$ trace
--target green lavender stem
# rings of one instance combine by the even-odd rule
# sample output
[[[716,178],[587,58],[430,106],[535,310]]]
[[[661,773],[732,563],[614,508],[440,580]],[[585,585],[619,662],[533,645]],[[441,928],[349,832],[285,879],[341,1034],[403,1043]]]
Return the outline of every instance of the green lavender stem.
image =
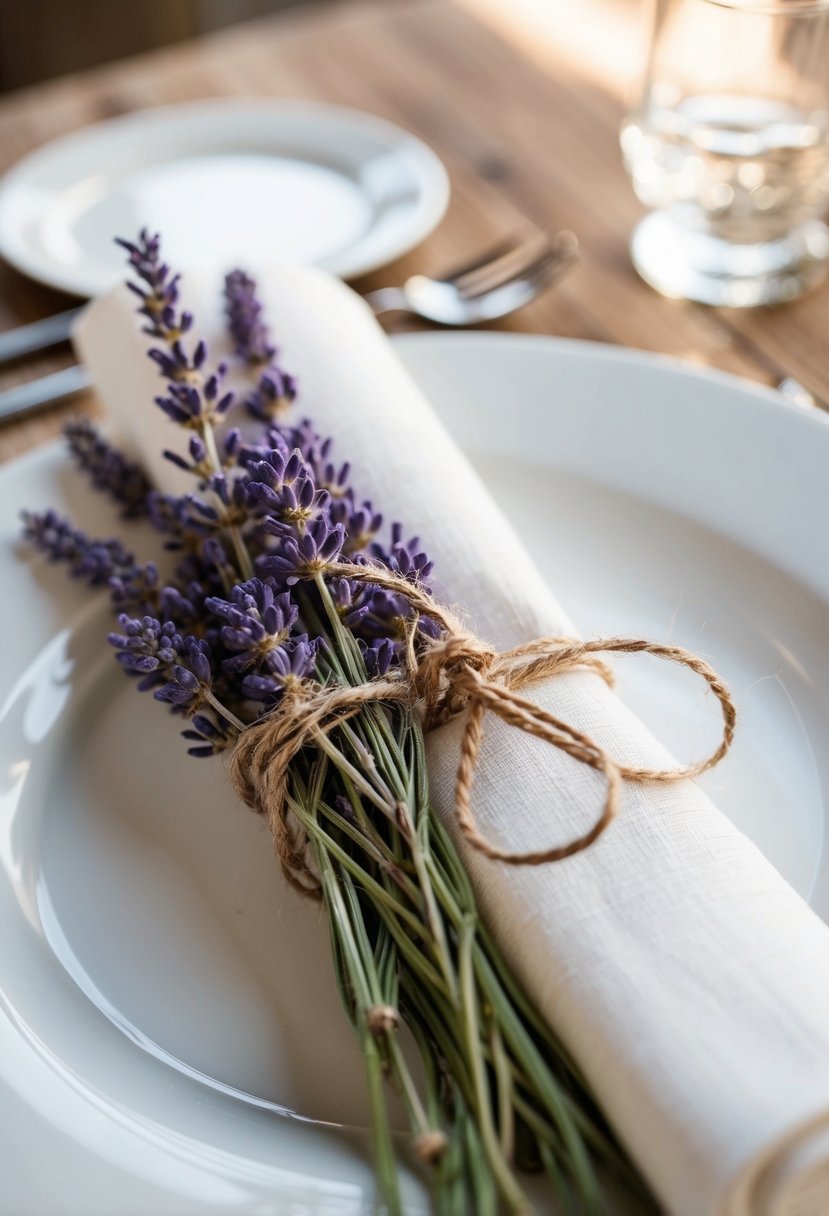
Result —
[[[474,893],[457,851],[430,804],[421,728],[406,711],[370,704],[316,739],[316,750],[327,776],[309,787],[296,780],[290,806],[312,842],[331,924],[333,953],[346,1009],[364,1050],[380,1187],[388,1213],[399,1212],[400,1192],[395,1155],[381,1083],[384,1074],[402,1096],[416,1146],[431,1131],[445,1147],[431,1159],[429,1175],[437,1215],[523,1216],[533,1210],[516,1173],[518,1132],[574,1215],[597,1216],[605,1207],[596,1168],[608,1168],[640,1196],[642,1213],[653,1211],[652,1202],[597,1113],[576,1068],[520,988],[479,917]],[[343,626],[324,580],[318,578],[316,603],[306,595],[302,614],[312,629],[330,639],[319,674],[345,684],[363,684],[367,674],[353,636]],[[392,1028],[369,1031],[369,1014],[379,1005],[397,1007],[422,1057],[422,1079],[414,1078]],[[337,789],[346,796],[354,817],[346,818],[333,803]]]
[[[376,1169],[388,1216],[403,1216],[400,1194],[396,1154],[391,1132],[385,1093],[382,1061],[377,1040],[369,1028],[368,1013],[374,1004],[371,979],[366,973],[348,915],[339,881],[326,851],[321,849],[316,853],[333,935],[336,941],[335,954],[342,960],[344,976],[340,991],[347,993],[353,1003],[351,1018],[360,1039],[365,1065],[372,1116],[372,1127]]]

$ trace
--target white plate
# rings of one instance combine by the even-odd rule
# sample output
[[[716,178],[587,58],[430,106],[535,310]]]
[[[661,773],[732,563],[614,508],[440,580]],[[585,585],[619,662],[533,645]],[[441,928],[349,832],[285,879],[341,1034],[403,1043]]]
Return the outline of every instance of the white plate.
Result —
[[[55,445],[0,470],[1,653],[0,816],[0,1111],[5,1167],[0,1178],[0,1211],[27,1216],[309,1213],[369,1216],[372,1192],[365,1137],[332,1125],[363,1120],[361,1062],[338,1009],[319,912],[283,887],[262,823],[236,805],[219,765],[186,760],[168,717],[123,680],[103,645],[107,608],[42,560],[23,562],[15,544],[17,508],[55,504],[97,531],[116,526]],[[708,654],[731,683],[742,714],[737,744],[725,764],[704,781],[711,793],[824,916],[829,916],[829,877],[823,844],[829,771],[829,566],[825,525],[829,515],[829,427],[824,416],[791,406],[770,391],[645,355],[542,338],[428,335],[396,338],[397,349],[527,538],[545,571],[586,633],[628,632],[677,642]],[[624,671],[623,693],[685,757],[699,752],[712,724],[688,688],[650,664],[632,662]],[[408,1212],[426,1212],[422,1192],[409,1180]]]
[[[346,279],[373,270],[406,252],[437,226],[450,195],[447,174],[435,154],[418,139],[388,122],[355,110],[315,103],[259,99],[208,101],[142,111],[84,129],[40,148],[16,165],[0,183],[0,253],[24,273],[67,292],[90,297],[111,288],[123,277],[123,255],[112,243],[116,235],[132,237],[140,226],[165,230],[165,250],[174,264],[208,267],[275,261],[316,264]]]

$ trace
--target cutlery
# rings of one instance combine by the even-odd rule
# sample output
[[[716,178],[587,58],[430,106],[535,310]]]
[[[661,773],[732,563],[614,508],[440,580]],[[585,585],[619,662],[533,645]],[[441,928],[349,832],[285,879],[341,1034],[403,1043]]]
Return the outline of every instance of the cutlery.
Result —
[[[400,287],[385,288],[369,293],[365,298],[377,315],[395,311],[405,312],[434,323],[451,327],[472,325],[502,317],[526,305],[549,287],[578,261],[578,241],[572,232],[563,230],[550,240],[536,238],[514,245],[510,243],[502,244],[440,279],[419,275],[412,276]]]
[[[0,334],[0,364],[6,363],[28,354],[37,352],[65,341],[69,339],[72,325],[82,310],[82,305],[69,310],[5,332]]]
[[[87,370],[79,365],[74,365],[15,387],[0,394],[0,424],[57,403],[90,387],[91,381]]]
[[[502,317],[528,304],[578,262],[578,243],[574,233],[564,230],[552,237],[503,242],[438,279],[420,275],[411,276],[401,287],[381,289],[368,294],[365,298],[377,316],[398,310],[444,326],[468,326]],[[73,366],[0,393],[0,423],[46,407],[89,387],[91,380],[83,367]],[[0,335],[0,363],[56,345],[70,338],[71,327],[82,310],[82,306]]]

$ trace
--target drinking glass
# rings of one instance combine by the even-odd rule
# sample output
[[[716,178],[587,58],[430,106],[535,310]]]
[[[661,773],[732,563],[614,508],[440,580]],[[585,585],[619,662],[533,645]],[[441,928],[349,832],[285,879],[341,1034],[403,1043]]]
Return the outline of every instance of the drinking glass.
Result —
[[[631,257],[641,276],[664,295],[741,308],[790,300],[822,279],[829,263],[829,231],[821,218],[829,205],[829,0],[650,0],[649,50],[643,88],[637,105],[623,123],[621,143],[637,197],[652,210],[635,229],[631,242]]]

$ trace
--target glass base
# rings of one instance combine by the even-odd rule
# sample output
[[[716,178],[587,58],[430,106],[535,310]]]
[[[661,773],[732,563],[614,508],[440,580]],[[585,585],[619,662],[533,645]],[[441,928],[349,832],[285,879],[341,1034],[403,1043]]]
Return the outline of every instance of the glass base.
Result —
[[[820,283],[829,269],[829,230],[823,222],[810,219],[779,240],[760,244],[735,244],[688,228],[668,211],[656,211],[645,217],[636,228],[631,239],[630,250],[633,263],[642,278],[663,295],[713,305],[742,308],[790,301]]]

